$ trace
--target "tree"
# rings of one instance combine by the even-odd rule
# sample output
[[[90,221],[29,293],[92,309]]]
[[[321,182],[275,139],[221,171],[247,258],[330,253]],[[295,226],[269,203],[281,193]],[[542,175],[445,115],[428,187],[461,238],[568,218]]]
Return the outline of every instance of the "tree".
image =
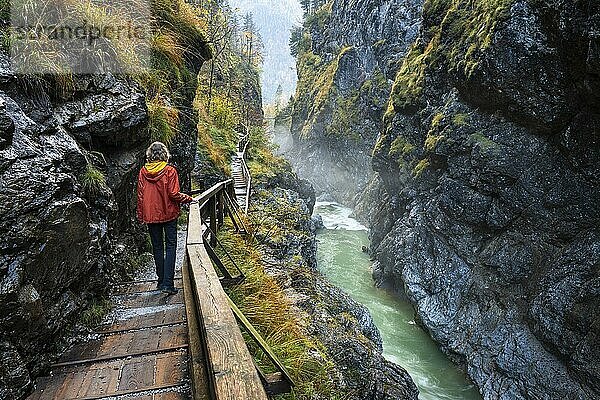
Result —
[[[300,0],[300,3],[304,11],[305,15],[309,15],[314,13],[325,4],[327,3],[327,0]]]
[[[242,28],[242,53],[246,58],[249,64],[257,68],[261,66],[263,61],[263,57],[264,45],[258,29],[255,24],[252,13],[247,13],[244,17]]]
[[[283,88],[281,84],[279,84],[276,91],[275,96],[275,108],[276,114],[279,112],[284,105],[283,90]]]
[[[215,72],[216,66],[220,59],[231,46],[231,41],[236,31],[235,25],[230,24],[233,13],[227,4],[221,0],[204,0],[203,10],[207,15],[205,16],[208,21],[208,41],[212,44],[214,51],[211,61],[207,105],[208,112],[210,113],[212,105],[212,97],[213,93]]]
[[[289,41],[291,55],[296,58],[300,52],[300,47],[304,32],[302,26],[296,26],[291,29],[290,43]]]
[[[312,0],[300,0],[300,3],[305,14],[306,15],[310,14],[312,11]]]

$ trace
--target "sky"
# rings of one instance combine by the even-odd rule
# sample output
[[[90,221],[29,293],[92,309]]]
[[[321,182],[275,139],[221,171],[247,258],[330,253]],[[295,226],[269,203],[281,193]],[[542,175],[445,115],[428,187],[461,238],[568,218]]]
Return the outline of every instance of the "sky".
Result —
[[[295,59],[291,56],[289,46],[290,31],[293,26],[301,24],[303,14],[300,4],[297,0],[230,0],[230,6],[239,9],[241,16],[249,12],[253,13],[255,22],[259,29],[265,45],[265,57],[262,74],[263,96],[263,103],[268,104],[273,102],[278,85],[282,85],[285,99],[290,97],[294,93],[297,79],[295,64]]]

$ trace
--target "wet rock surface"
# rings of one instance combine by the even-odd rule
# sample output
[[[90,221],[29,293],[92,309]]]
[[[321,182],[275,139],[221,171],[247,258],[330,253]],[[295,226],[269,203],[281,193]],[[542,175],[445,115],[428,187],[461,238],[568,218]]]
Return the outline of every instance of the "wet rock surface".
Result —
[[[405,370],[383,358],[381,337],[367,309],[353,300],[341,290],[328,282],[317,270],[316,251],[316,230],[319,226],[319,221],[311,218],[315,197],[313,188],[289,174],[281,174],[277,179],[258,188],[251,201],[251,213],[258,218],[264,218],[263,213],[269,209],[271,215],[285,215],[277,220],[279,225],[286,233],[284,238],[257,234],[257,241],[264,244],[266,272],[277,279],[300,319],[303,330],[323,344],[334,366],[333,377],[335,388],[350,395],[349,399],[363,400],[370,399],[416,399],[418,394],[416,386]]]
[[[60,345],[59,340],[92,296],[105,290],[110,280],[116,280],[126,259],[116,243],[125,243],[135,249],[137,245],[130,235],[134,226],[131,196],[118,191],[132,189],[135,184],[133,179],[140,164],[143,147],[148,139],[146,127],[147,117],[143,93],[134,83],[112,77],[83,77],[75,81],[75,93],[72,100],[65,101],[51,98],[41,81],[26,82],[3,68],[0,92],[0,215],[0,303],[1,339],[0,398],[18,398],[26,393],[33,378],[45,368]],[[84,182],[88,165],[94,165],[106,179],[100,179],[86,189]],[[112,158],[111,148],[130,157]]]
[[[0,216],[0,360],[0,399],[17,399],[27,394],[35,377],[44,373],[65,344],[63,338],[72,333],[72,328],[92,299],[108,291],[112,283],[129,276],[139,250],[145,247],[145,230],[135,219],[135,197],[138,172],[144,161],[144,151],[151,141],[145,92],[133,79],[108,75],[73,76],[67,93],[63,90],[58,77],[24,77],[13,74],[5,54],[0,54]],[[181,173],[182,187],[188,186],[196,149],[195,119],[187,114],[180,119],[180,133],[171,144],[173,161]],[[188,109],[196,92],[189,88],[187,95],[178,96],[178,106]],[[196,73],[203,61],[198,59],[186,66]]]
[[[382,118],[387,105],[386,98],[399,65],[397,61],[406,51],[418,33],[420,21],[420,0],[413,0],[400,2],[384,0],[363,0],[350,4],[345,1],[333,1],[333,5],[320,11],[305,24],[304,35],[310,39],[300,54],[299,76],[300,86],[293,104],[289,126],[293,140],[289,150],[284,154],[292,163],[301,178],[310,179],[318,194],[327,194],[342,203],[353,206],[362,201],[362,194],[373,174],[370,164],[370,157],[378,134],[382,128]],[[302,82],[312,82],[307,89]],[[314,60],[320,60],[316,66]]]
[[[592,88],[599,74],[587,61],[594,46],[598,10],[571,3],[511,1],[490,34],[491,43],[484,49],[478,49],[469,68],[451,67],[451,61],[428,60],[422,95],[400,104],[392,93],[393,110],[372,161],[385,189],[387,203],[382,208],[385,218],[373,218],[373,246],[379,262],[374,278],[383,284],[390,285],[410,297],[424,326],[451,356],[464,365],[486,399],[599,399],[598,382],[600,312],[598,307],[600,194],[599,171],[600,139],[597,126],[600,104]],[[431,39],[441,16],[426,7],[422,31],[423,43]],[[443,52],[450,39],[441,34],[438,51]],[[401,144],[403,152],[393,151]]]
[[[292,118],[292,130],[298,136],[297,144],[314,157],[302,167],[308,172],[327,177],[328,168],[312,162],[319,145],[324,159],[348,159],[348,148],[372,150],[371,164],[375,174],[365,186],[356,208],[361,217],[371,224],[372,253],[377,259],[374,277],[380,285],[392,288],[412,301],[422,324],[452,359],[463,365],[486,399],[600,399],[598,368],[600,364],[600,316],[598,298],[600,223],[599,47],[600,9],[596,3],[529,0],[466,3],[430,1],[415,2],[416,16],[409,2],[397,6],[396,28],[380,23],[348,35],[349,28],[371,20],[379,2],[334,2],[330,15],[311,35],[311,51],[332,60],[335,46],[353,46],[355,50],[345,52],[334,77],[336,96],[353,86],[385,59],[396,84],[380,100],[366,99],[359,108],[366,110],[390,104],[378,127],[376,144],[362,136],[358,147],[341,138],[317,134],[319,125],[310,110],[299,107]],[[362,44],[384,39],[384,51],[365,58]],[[321,127],[339,123],[333,116],[340,103],[321,112]],[[362,134],[361,120],[353,125]],[[381,10],[395,10],[389,4]]]

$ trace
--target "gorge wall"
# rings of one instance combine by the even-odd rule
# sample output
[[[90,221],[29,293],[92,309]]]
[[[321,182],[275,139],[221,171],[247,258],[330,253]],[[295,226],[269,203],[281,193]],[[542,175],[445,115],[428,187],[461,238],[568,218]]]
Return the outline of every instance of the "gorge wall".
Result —
[[[341,163],[363,156],[354,166],[365,166],[370,151],[373,174],[366,191],[368,199],[357,210],[371,223],[372,252],[376,259],[375,281],[410,299],[423,325],[451,358],[464,366],[486,399],[590,399],[600,397],[600,310],[598,283],[600,279],[600,136],[598,129],[600,118],[600,5],[586,1],[516,0],[462,1],[428,0],[421,2],[335,1],[308,18],[298,58],[299,86],[291,122],[298,153],[309,159],[302,174],[329,181],[328,169],[313,160],[320,156]],[[364,84],[356,77],[373,76],[379,68],[386,78],[395,75],[392,89],[369,98],[360,97]],[[318,66],[324,53],[333,61],[318,78],[305,78],[309,61]],[[386,25],[371,19],[383,11],[395,10],[397,30],[376,29]],[[387,69],[364,61],[381,46],[386,46]],[[362,98],[349,121],[337,118],[347,111],[347,92]],[[345,177],[363,189],[368,176],[361,168],[355,177]],[[357,35],[344,35],[347,27],[370,23],[371,30],[356,29]],[[354,141],[334,133],[342,131],[358,134]],[[368,125],[365,110],[377,110]],[[370,51],[360,51],[362,44],[370,43]],[[354,174],[352,167],[343,167],[343,173]],[[350,190],[342,198],[353,198]]]
[[[52,362],[85,309],[120,279],[126,279],[139,251],[144,248],[145,232],[135,218],[135,202],[137,174],[144,161],[144,152],[152,140],[165,138],[156,128],[164,119],[165,104],[157,108],[153,99],[159,98],[150,83],[139,77],[103,75],[70,75],[25,76],[14,73],[3,48],[0,52],[0,232],[0,399],[19,399],[26,395],[34,381]],[[199,30],[187,26],[186,37],[173,33],[173,40],[187,41],[186,53],[181,55],[183,62],[176,66],[166,63],[152,66],[154,73],[160,68],[170,69],[160,77],[168,93],[159,97],[173,109],[191,109],[195,93],[196,75],[204,59],[210,58],[210,51]],[[184,187],[189,187],[189,176],[193,168],[197,137],[195,118],[188,113],[177,119],[177,136],[170,138],[170,147]],[[164,2],[161,17],[176,21],[183,4],[175,1]],[[153,56],[160,58],[162,49],[156,48]],[[169,73],[176,74],[180,79],[172,79]]]
[[[382,127],[382,117],[386,107],[386,100],[398,66],[398,61],[417,36],[420,18],[420,1],[401,2],[378,0],[353,2],[337,1],[329,3],[313,14],[307,16],[303,32],[297,36],[296,50],[299,81],[289,120],[294,144],[291,151],[285,153],[301,176],[310,178],[318,194],[325,194],[352,206],[361,200],[355,195],[365,188],[373,174],[369,165],[372,148]]]

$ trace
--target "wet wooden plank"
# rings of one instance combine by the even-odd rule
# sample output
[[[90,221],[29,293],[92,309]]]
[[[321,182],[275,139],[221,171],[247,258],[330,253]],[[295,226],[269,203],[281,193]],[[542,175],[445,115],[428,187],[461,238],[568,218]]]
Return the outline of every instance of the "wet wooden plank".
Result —
[[[112,355],[122,355],[130,353],[129,348],[133,340],[133,335],[129,333],[123,333],[125,334],[113,335],[107,336],[102,338],[101,345],[95,357],[89,357],[91,358],[95,358],[107,356]],[[78,359],[84,359],[82,357]]]
[[[47,399],[95,399],[104,396],[114,396],[133,392],[176,387],[179,391],[186,382],[188,374],[186,350],[177,350],[172,352],[104,363],[92,364],[86,367],[76,366],[67,367],[57,370],[54,376],[38,380],[37,384],[38,390],[28,398],[32,400]]]
[[[157,291],[156,287],[157,283],[156,279],[151,280],[143,281],[126,282],[118,284],[113,291],[113,295],[133,294],[136,293]],[[181,276],[176,276],[174,280],[176,286],[181,286]]]
[[[173,323],[180,321],[185,320],[185,309],[183,304],[176,304],[174,305],[156,307],[151,307],[146,310],[142,309],[140,310],[129,310],[131,315],[124,314],[116,315],[119,319],[115,321],[110,325],[105,325],[100,328],[98,332],[104,332],[108,330],[112,330],[139,329],[145,326],[150,325]]]
[[[188,375],[188,352],[181,352],[177,354],[162,354],[156,356],[156,370],[154,383],[157,385],[174,384],[172,383],[182,382]]]
[[[119,309],[140,308],[165,305],[179,304],[183,303],[183,298],[181,294],[170,295],[157,291],[150,292],[146,292],[121,295],[115,298],[115,301]]]
[[[108,365],[103,366],[96,365],[95,374],[94,379],[83,395],[88,396],[112,394],[117,390],[121,367],[124,364],[120,362],[111,364],[118,365],[117,369]]]
[[[170,347],[186,343],[188,343],[188,331],[187,326],[180,325],[178,326],[173,326],[163,327],[161,330],[161,334],[159,338],[157,346],[160,348],[163,347]]]
[[[131,390],[138,390],[145,388],[152,387],[154,379],[154,367],[156,364],[156,356],[152,357],[146,357],[141,359],[137,359],[130,363],[126,363],[121,370],[121,375],[118,386],[118,391]]]

